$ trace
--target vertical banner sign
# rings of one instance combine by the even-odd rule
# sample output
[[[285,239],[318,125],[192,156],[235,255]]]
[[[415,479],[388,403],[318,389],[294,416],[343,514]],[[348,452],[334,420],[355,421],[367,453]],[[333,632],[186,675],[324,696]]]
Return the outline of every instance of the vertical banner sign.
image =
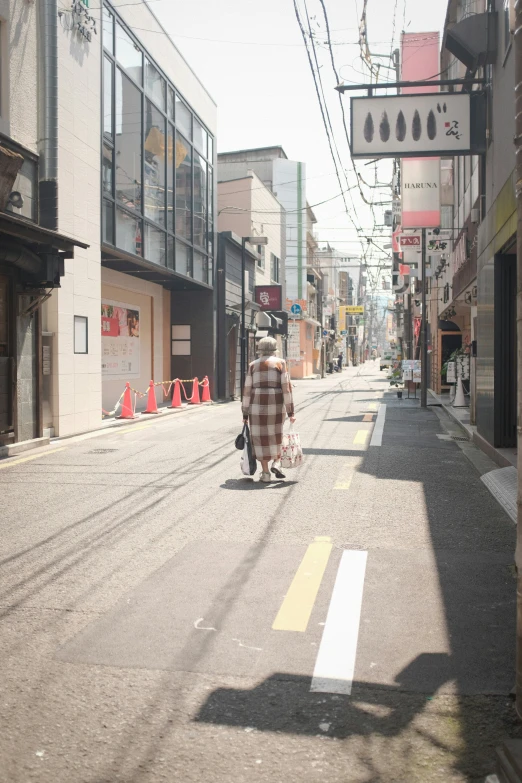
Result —
[[[440,226],[440,158],[432,157],[430,158],[404,158],[401,162],[402,228],[430,228]],[[440,69],[439,57],[440,45],[440,36],[438,31],[421,35],[412,33],[403,34],[401,52],[401,79],[405,81],[415,81],[436,79]],[[402,94],[440,93],[439,86],[429,87],[419,87],[403,88]],[[437,109],[433,115],[443,117],[446,105],[443,100],[440,114]]]
[[[411,158],[402,160],[401,164],[402,178],[402,229],[440,227],[440,158]]]
[[[288,325],[287,358],[290,361],[297,362],[301,361],[300,336],[300,323],[295,323],[289,322]]]
[[[102,366],[102,376],[125,380],[140,377],[140,308],[134,305],[102,299],[101,310]]]

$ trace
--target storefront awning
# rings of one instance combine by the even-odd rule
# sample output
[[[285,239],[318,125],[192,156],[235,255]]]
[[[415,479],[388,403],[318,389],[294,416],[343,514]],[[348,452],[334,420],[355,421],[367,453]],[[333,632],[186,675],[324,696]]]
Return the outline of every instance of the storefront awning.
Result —
[[[25,244],[43,246],[58,251],[68,252],[73,250],[75,246],[80,248],[87,249],[89,245],[55,231],[43,228],[36,224],[17,215],[6,212],[0,212],[0,235],[8,236],[13,239],[17,239]]]

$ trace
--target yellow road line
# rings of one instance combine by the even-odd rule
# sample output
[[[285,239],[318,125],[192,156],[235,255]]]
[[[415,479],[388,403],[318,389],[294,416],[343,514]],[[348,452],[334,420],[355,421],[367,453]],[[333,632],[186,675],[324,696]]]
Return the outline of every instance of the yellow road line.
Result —
[[[331,540],[327,537],[318,537],[308,548],[298,569],[272,626],[273,630],[305,632],[308,624],[329,558],[332,548]]]
[[[353,442],[355,446],[356,445],[365,445],[369,435],[369,431],[367,430],[359,430],[356,434]]]
[[[371,410],[377,410],[377,406],[378,407],[376,403],[371,403],[368,405],[368,409]]]
[[[352,482],[354,476],[362,463],[362,458],[354,457],[344,464],[339,474],[336,482],[334,486],[334,490],[348,490]]]
[[[56,453],[62,451],[66,449],[66,446],[60,448],[36,454],[11,461],[5,464],[0,464],[0,470],[3,469],[33,460],[47,456],[47,455]]]

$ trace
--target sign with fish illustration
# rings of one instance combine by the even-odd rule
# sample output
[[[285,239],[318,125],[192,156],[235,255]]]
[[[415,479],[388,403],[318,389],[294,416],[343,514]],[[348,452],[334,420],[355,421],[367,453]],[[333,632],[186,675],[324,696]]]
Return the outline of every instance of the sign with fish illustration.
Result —
[[[430,93],[380,97],[356,97],[351,99],[351,143],[352,155],[357,158],[392,157],[418,157],[469,154],[472,148],[471,117],[471,104],[470,95],[466,93]]]

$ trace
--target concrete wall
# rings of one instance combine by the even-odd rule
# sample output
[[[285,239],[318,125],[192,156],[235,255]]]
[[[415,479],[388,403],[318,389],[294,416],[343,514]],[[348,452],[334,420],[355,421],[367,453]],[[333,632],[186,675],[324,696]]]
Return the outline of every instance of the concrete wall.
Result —
[[[256,264],[255,285],[271,283],[271,253],[280,259],[280,282],[283,286],[283,304],[285,297],[284,285],[285,279],[285,261],[284,254],[285,248],[283,235],[286,228],[285,210],[277,199],[253,170],[247,169],[243,178],[218,182],[218,231],[231,231],[239,236],[267,236],[269,245],[264,246],[264,267]],[[232,206],[234,210],[222,211]],[[219,176],[223,175],[220,167]]]
[[[45,307],[44,330],[54,332],[52,370],[54,395],[51,406],[56,434],[62,436],[95,428],[101,423],[101,416],[100,261],[100,132],[101,125],[100,64],[101,55],[99,38],[95,35],[90,43],[80,38],[69,22],[69,15],[65,14],[58,29],[59,73],[59,183],[59,230],[89,245],[88,250],[76,249],[74,260],[65,261],[65,272],[60,289],[56,290]],[[88,317],[88,354],[74,354],[74,315]],[[100,28],[100,5],[90,10]]]
[[[0,71],[0,131],[35,152],[37,151],[37,113],[35,109],[38,100],[37,57],[37,4],[10,0],[0,0],[0,51],[2,55]]]

